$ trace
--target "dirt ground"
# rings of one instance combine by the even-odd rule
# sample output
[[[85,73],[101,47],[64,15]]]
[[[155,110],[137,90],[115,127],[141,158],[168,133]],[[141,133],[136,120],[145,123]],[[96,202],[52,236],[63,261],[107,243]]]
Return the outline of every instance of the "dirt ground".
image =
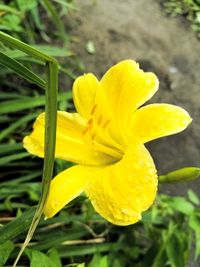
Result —
[[[146,70],[155,72],[159,78],[160,82],[160,89],[152,99],[151,102],[164,102],[179,105],[184,108],[191,114],[193,121],[187,130],[180,134],[160,139],[152,142],[147,145],[151,152],[155,161],[159,174],[163,174],[169,171],[186,166],[200,166],[200,125],[199,121],[200,117],[200,62],[199,58],[200,52],[200,42],[192,31],[189,25],[182,18],[171,18],[167,17],[158,0],[138,0],[140,1],[128,0],[124,1],[118,0],[109,1],[105,0],[94,1],[90,0],[77,0],[79,11],[72,14],[69,22],[73,34],[80,40],[72,48],[82,60],[86,68],[86,72],[91,72],[96,73],[99,77],[112,65],[120,60],[129,58],[137,60],[142,68]],[[190,185],[200,196],[199,188],[200,184],[200,180],[188,183],[161,186],[159,190],[164,191],[171,194],[185,194]],[[93,41],[96,51],[92,56],[87,52],[85,47],[88,41]]]

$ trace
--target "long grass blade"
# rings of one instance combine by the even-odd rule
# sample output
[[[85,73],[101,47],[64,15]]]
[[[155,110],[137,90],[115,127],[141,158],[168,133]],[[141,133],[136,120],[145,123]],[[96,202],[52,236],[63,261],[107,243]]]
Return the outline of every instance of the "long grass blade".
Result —
[[[6,101],[0,104],[0,114],[6,114],[21,111],[32,108],[42,106],[45,104],[45,96],[39,96],[35,97],[27,97],[22,99]],[[60,93],[58,96],[58,101],[62,101],[71,97],[71,94],[67,93]]]
[[[25,116],[13,123],[7,128],[2,131],[1,130],[0,137],[0,141],[10,134],[14,131],[19,127],[32,120],[39,114],[35,113],[34,114],[30,114],[26,116]]]
[[[33,235],[42,216],[45,203],[48,193],[51,179],[53,172],[54,161],[55,151],[56,127],[57,111],[57,103],[58,77],[58,64],[54,62],[47,62],[47,79],[46,101],[45,124],[45,147],[44,156],[45,154],[43,171],[42,186],[42,192],[40,200],[33,218],[32,222],[25,240],[17,257],[12,267],[16,267],[17,263],[21,256],[24,250],[27,246],[32,238]]]
[[[46,82],[41,78],[37,75],[35,74],[23,65],[14,59],[13,59],[7,55],[1,52],[0,53],[0,64],[7,67],[11,69],[26,80],[35,84],[41,87],[45,88],[46,86]]]

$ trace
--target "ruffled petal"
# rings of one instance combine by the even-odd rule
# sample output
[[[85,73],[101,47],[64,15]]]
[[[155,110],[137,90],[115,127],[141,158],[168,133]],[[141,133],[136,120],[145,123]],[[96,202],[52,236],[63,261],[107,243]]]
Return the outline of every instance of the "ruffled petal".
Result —
[[[130,125],[131,125],[129,130],[130,136],[130,143],[132,138],[138,137],[141,141],[143,143],[165,136],[175,134],[184,130],[192,120],[188,113],[183,109],[177,106],[172,105],[168,104],[152,104],[143,107],[137,110],[133,116]]]
[[[55,177],[52,181],[50,187],[49,193],[44,209],[44,213],[47,218],[51,218],[52,217],[71,201],[82,193],[85,186],[86,179],[85,174],[85,169],[82,167],[78,166],[74,166],[62,172]]]
[[[128,123],[129,125],[129,120],[134,111],[152,97],[158,89],[158,80],[155,74],[149,72],[145,73],[139,68],[139,64],[132,60],[124,60],[110,68],[103,77],[100,82],[102,87],[102,94],[104,94],[104,100],[102,96],[100,101],[105,103],[105,106],[109,106],[109,112],[113,123],[120,133],[122,140],[126,136],[127,128]]]
[[[117,163],[106,167],[98,168],[93,168],[92,176],[86,184],[85,191],[89,197],[95,209],[99,214],[112,223],[118,225],[127,225],[135,223],[141,219],[141,213],[150,207],[154,201],[157,189],[157,179],[156,170],[152,159],[149,153],[144,146],[138,144],[127,151],[122,159]]]
[[[116,161],[116,159],[112,157],[98,151],[93,150],[93,146],[85,142],[85,131],[87,128],[87,124],[85,120],[80,117],[77,113],[72,114],[65,112],[58,111],[57,116],[57,126],[56,149],[55,156],[58,158],[85,165],[101,165],[108,164],[112,162]],[[41,113],[38,117],[35,122],[33,127],[33,131],[30,135],[25,137],[23,141],[24,146],[28,151],[30,153],[36,155],[40,157],[44,157],[44,131],[45,117],[45,113]]]
[[[99,82],[96,77],[93,74],[89,73],[84,75],[77,78],[74,83],[73,88],[73,98],[76,109],[81,116],[85,118],[89,118],[91,114],[91,112],[94,108],[95,104],[96,93],[99,88]]]

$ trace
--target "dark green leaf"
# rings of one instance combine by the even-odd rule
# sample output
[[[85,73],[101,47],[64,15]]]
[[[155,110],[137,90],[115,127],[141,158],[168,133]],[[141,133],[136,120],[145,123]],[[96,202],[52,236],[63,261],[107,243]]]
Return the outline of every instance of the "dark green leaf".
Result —
[[[26,253],[30,261],[30,267],[57,267],[59,266],[55,264],[48,256],[41,252],[37,250],[30,249],[26,249]]]
[[[49,257],[53,263],[54,263],[55,267],[62,267],[62,263],[59,255],[57,250],[55,249],[51,249],[48,254],[49,256]]]
[[[166,250],[168,258],[169,263],[170,261],[170,266],[173,267],[181,267],[185,266],[184,251],[184,245],[183,243],[184,241],[180,239],[180,234],[176,229],[175,232],[171,234],[167,241],[166,246]]]
[[[19,75],[25,79],[39,86],[40,87],[45,88],[46,86],[46,82],[41,78],[37,75],[31,71],[23,65],[14,59],[13,59],[4,53],[0,52],[0,64],[7,67],[11,69]]]
[[[0,244],[0,266],[3,266],[6,262],[8,259],[11,252],[13,251],[14,247],[13,243],[12,242],[8,240],[9,241],[4,242],[6,243]]]
[[[24,232],[29,228],[33,215],[35,211],[35,208],[31,208],[31,209],[25,212],[19,217],[7,224],[5,226],[0,228],[0,243],[3,242],[8,241],[6,240],[12,239]]]
[[[200,254],[200,216],[199,216],[194,213],[192,213],[189,218],[189,226],[194,230],[195,234],[195,240],[196,238],[195,247],[195,256],[196,260],[197,258]]]

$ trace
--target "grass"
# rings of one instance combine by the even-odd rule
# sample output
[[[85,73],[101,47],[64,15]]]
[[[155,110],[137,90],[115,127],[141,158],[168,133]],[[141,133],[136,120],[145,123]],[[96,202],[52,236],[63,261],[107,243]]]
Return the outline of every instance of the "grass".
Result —
[[[190,24],[192,29],[197,35],[200,39],[200,1],[198,0],[163,0],[160,2],[162,2],[167,13],[174,17],[177,16],[182,16],[186,18]]]

